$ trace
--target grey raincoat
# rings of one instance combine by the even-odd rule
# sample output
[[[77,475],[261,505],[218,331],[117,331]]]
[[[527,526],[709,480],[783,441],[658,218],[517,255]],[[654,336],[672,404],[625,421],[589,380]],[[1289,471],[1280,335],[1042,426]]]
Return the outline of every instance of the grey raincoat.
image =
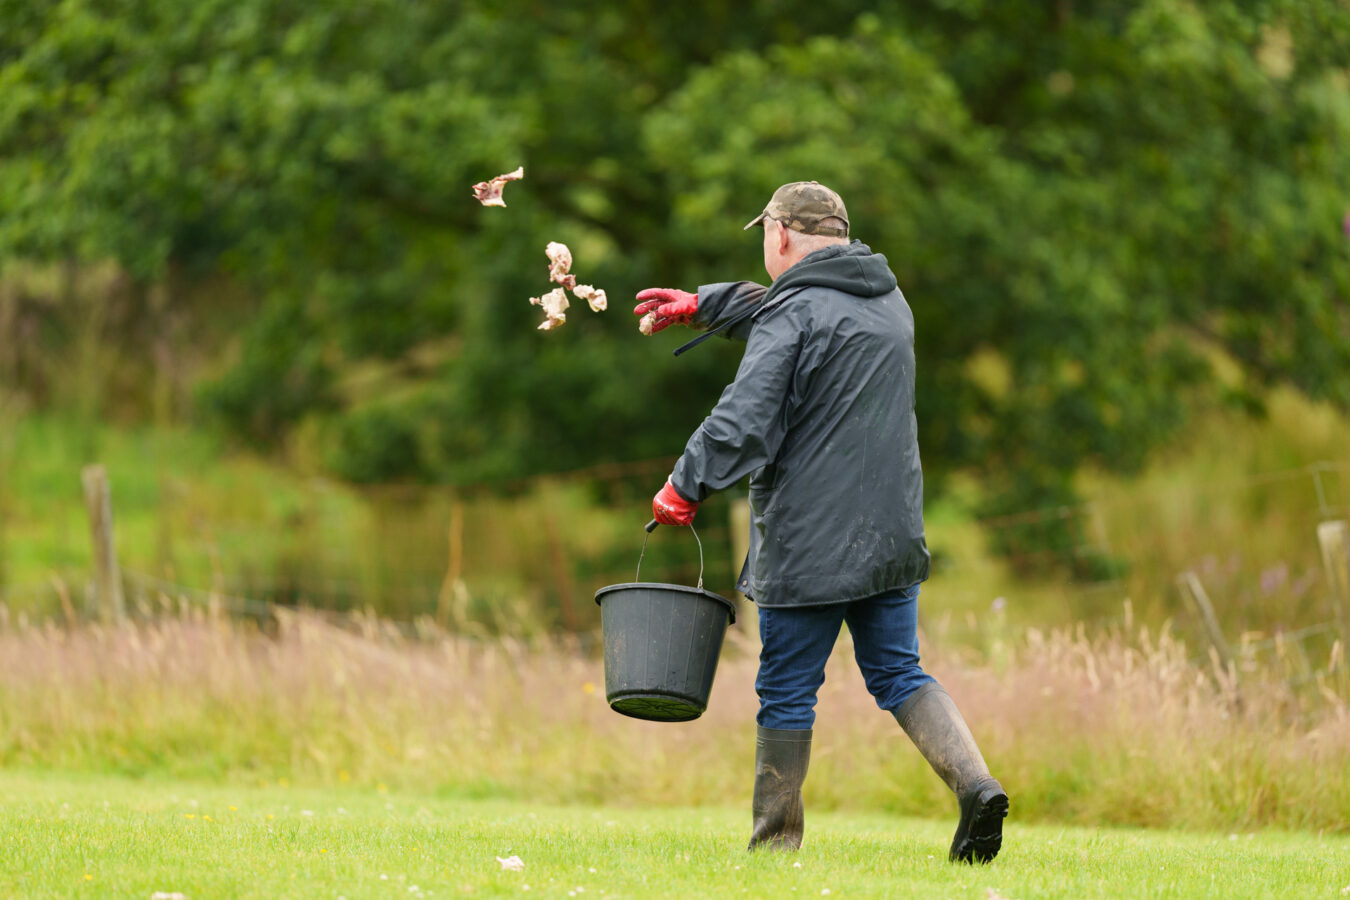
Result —
[[[748,342],[737,376],[690,439],[670,478],[683,497],[699,501],[751,475],[752,542],[737,588],[766,608],[846,602],[919,583],[928,577],[929,561],[922,520],[922,477],[914,411],[913,316],[884,257],[858,241],[816,250],[787,270],[767,289],[747,281],[700,286],[694,327],[715,328],[755,305],[757,311],[725,333]]]

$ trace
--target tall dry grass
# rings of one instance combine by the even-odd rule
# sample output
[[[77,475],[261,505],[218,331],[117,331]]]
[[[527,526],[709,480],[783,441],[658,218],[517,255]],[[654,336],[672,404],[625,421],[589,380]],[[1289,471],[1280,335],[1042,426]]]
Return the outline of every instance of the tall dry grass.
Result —
[[[0,765],[277,782],[386,785],[451,795],[612,804],[750,804],[756,640],[737,627],[731,631],[707,714],[682,725],[645,723],[617,716],[604,703],[602,663],[573,644],[465,640],[427,625],[411,636],[375,619],[349,619],[341,626],[313,614],[284,614],[272,632],[191,614],[116,627],[0,624]],[[1241,687],[1188,660],[1189,649],[1167,632],[1027,632],[998,642],[986,653],[931,653],[926,665],[958,699],[1020,819],[1241,830],[1270,826],[1350,831],[1350,711],[1332,690],[1295,695],[1283,683],[1246,672]],[[952,815],[953,801],[888,715],[876,709],[852,663],[845,633],[820,695],[807,808],[874,809],[931,815]]]

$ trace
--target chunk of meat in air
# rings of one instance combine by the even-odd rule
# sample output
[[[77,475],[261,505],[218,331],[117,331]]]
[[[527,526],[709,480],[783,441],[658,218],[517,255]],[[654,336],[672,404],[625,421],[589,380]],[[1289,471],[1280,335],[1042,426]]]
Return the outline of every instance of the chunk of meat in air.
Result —
[[[566,245],[559,242],[549,242],[545,249],[550,262],[549,269],[550,280],[562,285],[565,289],[573,289],[576,284],[576,277],[569,273],[573,261],[571,251]]]
[[[605,291],[589,285],[577,284],[573,290],[576,297],[582,300],[586,300],[592,311],[599,312],[607,309],[607,299]]]
[[[539,325],[539,330],[551,330],[563,324],[566,320],[565,311],[570,306],[564,288],[559,287],[539,297],[530,297],[530,304],[543,307],[546,317],[545,321]]]
[[[500,175],[488,181],[481,182],[474,185],[473,192],[476,199],[484,206],[496,206],[505,207],[505,203],[502,197],[502,192],[505,185],[508,181],[521,180],[524,176],[524,170],[522,166],[511,172]]]

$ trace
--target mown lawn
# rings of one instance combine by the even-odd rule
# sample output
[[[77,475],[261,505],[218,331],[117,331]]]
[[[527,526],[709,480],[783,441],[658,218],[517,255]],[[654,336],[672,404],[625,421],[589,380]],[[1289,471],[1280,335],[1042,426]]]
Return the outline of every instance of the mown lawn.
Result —
[[[427,796],[357,788],[301,789],[279,784],[244,786],[9,771],[0,775],[0,888],[5,897],[228,897],[365,898],[482,897],[575,898],[804,897],[950,898],[1135,897],[1340,897],[1350,893],[1350,838],[1288,833],[1201,834],[1020,825],[1010,820],[1003,854],[989,867],[952,866],[944,858],[951,823],[870,815],[808,814],[807,846],[797,855],[746,854],[748,811],[735,809],[658,809],[562,807]],[[504,871],[496,857],[522,858],[524,871]]]

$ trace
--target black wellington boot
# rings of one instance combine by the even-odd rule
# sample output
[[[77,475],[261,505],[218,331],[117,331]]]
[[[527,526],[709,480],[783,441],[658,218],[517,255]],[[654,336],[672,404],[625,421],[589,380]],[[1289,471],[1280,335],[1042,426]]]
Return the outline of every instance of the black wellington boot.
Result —
[[[779,730],[757,726],[757,734],[753,804],[753,829],[748,849],[753,850],[762,845],[772,850],[795,850],[801,847],[804,825],[804,810],[801,791],[808,767],[813,730]]]
[[[992,777],[968,727],[952,699],[936,682],[925,684],[892,713],[900,725],[935,771],[958,797],[960,818],[948,858],[954,861],[987,863],[995,857],[1001,846],[1003,820],[1008,811],[1009,800],[1001,785]]]

